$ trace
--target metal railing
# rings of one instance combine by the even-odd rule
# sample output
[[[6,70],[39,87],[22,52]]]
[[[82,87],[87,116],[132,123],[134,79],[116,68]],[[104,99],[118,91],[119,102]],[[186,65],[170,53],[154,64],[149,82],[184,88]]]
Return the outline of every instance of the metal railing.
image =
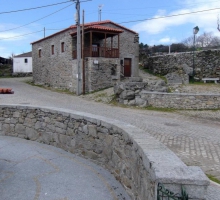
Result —
[[[184,187],[182,185],[181,190],[181,194],[176,194],[169,190],[165,188],[163,184],[159,183],[158,182],[157,193],[157,200],[187,200],[191,199],[189,198],[187,193],[186,192]]]

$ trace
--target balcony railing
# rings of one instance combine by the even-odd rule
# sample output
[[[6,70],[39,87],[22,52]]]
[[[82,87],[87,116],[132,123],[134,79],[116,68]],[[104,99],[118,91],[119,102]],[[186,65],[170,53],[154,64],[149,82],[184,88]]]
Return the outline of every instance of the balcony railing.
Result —
[[[113,58],[119,58],[119,49],[115,48],[101,47],[86,47],[88,48],[84,48],[84,57],[96,57]],[[77,52],[75,49],[73,52],[73,59],[76,59],[77,57]]]

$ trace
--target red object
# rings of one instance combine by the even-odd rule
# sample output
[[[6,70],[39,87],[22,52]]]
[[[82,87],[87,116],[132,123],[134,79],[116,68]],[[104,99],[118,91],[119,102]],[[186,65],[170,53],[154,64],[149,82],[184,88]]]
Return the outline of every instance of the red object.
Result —
[[[12,88],[0,88],[0,94],[14,94],[14,91],[12,91]]]

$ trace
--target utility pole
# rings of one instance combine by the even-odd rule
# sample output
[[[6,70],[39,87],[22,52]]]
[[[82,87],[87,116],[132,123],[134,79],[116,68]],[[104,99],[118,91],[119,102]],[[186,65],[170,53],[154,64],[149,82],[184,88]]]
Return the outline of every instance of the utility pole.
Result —
[[[44,39],[45,37],[45,26],[44,28]]]
[[[77,35],[77,92],[76,90],[77,95],[80,95],[81,94],[82,84],[81,63],[81,42],[80,25],[80,4],[79,0],[77,0],[76,4],[76,8],[77,12],[76,17]]]
[[[83,9],[82,20],[82,72],[83,86],[83,92],[81,93],[85,94],[85,67],[84,52],[84,11]]]

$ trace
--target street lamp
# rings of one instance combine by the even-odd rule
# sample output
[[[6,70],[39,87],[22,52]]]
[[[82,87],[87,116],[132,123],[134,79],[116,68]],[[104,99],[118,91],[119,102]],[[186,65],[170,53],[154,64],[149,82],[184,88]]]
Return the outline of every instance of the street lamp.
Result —
[[[194,60],[196,59],[194,59],[195,45],[195,36],[199,31],[199,27],[197,26],[193,28],[194,39],[193,42],[193,81],[194,83],[195,69],[195,65]]]

